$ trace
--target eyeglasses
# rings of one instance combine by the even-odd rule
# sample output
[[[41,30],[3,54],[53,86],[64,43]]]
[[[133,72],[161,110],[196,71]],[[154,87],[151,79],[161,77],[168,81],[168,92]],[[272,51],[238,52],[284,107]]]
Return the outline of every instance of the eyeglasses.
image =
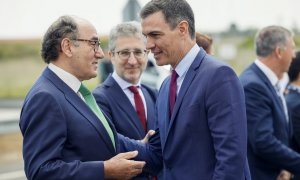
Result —
[[[79,41],[88,42],[92,47],[93,45],[94,52],[98,51],[100,47],[101,42],[99,41],[101,40],[95,40],[81,39],[72,39],[75,41]]]
[[[135,50],[122,50],[115,52],[112,53],[117,53],[120,59],[125,60],[129,59],[129,58],[132,52],[133,54],[136,59],[140,59],[144,57],[145,57],[145,55],[147,51],[148,50],[137,49]]]

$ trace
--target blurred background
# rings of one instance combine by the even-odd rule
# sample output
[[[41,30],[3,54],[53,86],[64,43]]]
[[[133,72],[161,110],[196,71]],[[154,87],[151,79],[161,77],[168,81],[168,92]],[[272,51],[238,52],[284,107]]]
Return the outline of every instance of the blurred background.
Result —
[[[0,180],[21,180],[26,179],[23,171],[22,148],[22,137],[19,130],[18,124],[20,112],[24,97],[34,82],[46,66],[40,57],[41,39],[44,33],[53,21],[62,15],[71,14],[87,19],[95,25],[100,35],[103,50],[107,53],[107,37],[111,28],[122,21],[139,20],[138,14],[141,7],[146,4],[149,0],[111,0],[107,1],[93,0],[78,1],[64,0],[1,0],[0,13],[0,124]],[[295,32],[295,41],[298,51],[300,46],[300,18],[296,14],[300,4],[300,0],[228,0],[224,1],[218,0],[205,1],[201,0],[187,0],[190,4],[194,11],[196,24],[196,31],[206,34],[213,38],[214,55],[232,66],[238,74],[255,59],[254,44],[254,36],[258,29],[270,25],[281,25]],[[157,88],[168,73],[168,68],[158,67],[150,54],[147,69],[143,77],[143,81]],[[112,71],[108,58],[102,60],[99,69],[99,76],[86,82],[90,89],[93,89],[106,78],[107,74]]]

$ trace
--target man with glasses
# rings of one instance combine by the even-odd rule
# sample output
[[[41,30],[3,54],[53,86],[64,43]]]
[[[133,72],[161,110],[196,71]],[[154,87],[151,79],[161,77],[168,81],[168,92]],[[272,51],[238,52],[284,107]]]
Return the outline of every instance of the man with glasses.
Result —
[[[126,22],[116,26],[111,30],[109,38],[109,55],[115,71],[99,86],[93,91],[93,93],[98,105],[114,124],[117,131],[118,132],[123,135],[133,139],[139,140],[143,138],[148,130],[154,129],[155,125],[155,103],[157,94],[157,90],[148,86],[141,84],[140,79],[141,76],[146,67],[148,51],[146,51],[146,40],[142,33],[140,24],[136,22]],[[138,179],[146,179],[150,176],[143,174],[138,177]]]
[[[48,66],[33,86],[25,99],[20,118],[20,128],[24,137],[23,142],[23,153],[25,168],[25,172],[28,179],[45,180],[65,179],[80,180],[129,179],[135,176],[141,172],[146,162],[129,160],[137,155],[136,151],[118,154],[120,152],[119,141],[122,136],[117,136],[114,126],[110,122],[107,116],[105,117],[88,90],[81,82],[96,77],[98,62],[104,55],[99,45],[98,35],[95,28],[87,21],[78,17],[68,16],[62,16],[50,26],[43,39],[42,46],[42,56]],[[139,52],[134,54],[140,56]],[[141,54],[145,54],[144,50]]]

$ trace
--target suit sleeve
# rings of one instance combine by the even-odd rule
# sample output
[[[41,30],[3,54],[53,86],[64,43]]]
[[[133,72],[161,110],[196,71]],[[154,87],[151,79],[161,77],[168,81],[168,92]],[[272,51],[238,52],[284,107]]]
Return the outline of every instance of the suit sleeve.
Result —
[[[247,112],[248,124],[248,138],[249,144],[254,153],[261,158],[277,167],[281,167],[293,173],[300,172],[300,158],[299,154],[293,151],[286,145],[274,135],[274,123],[272,105],[272,97],[268,96],[267,92],[269,92],[269,90],[257,84],[253,83],[244,87],[245,91]],[[283,125],[282,128],[286,128]]]
[[[156,129],[156,133],[149,139],[149,143],[147,144],[142,144],[137,142],[136,140],[130,139],[120,134],[118,134],[118,136],[120,144],[121,151],[133,151],[137,150],[139,152],[137,158],[136,156],[135,160],[142,161],[146,161],[146,164],[143,170],[144,172],[149,173],[153,175],[155,175],[161,170],[163,161],[162,158],[162,154],[160,138],[158,129]]]
[[[24,138],[23,141],[23,153],[25,165],[25,172],[28,179],[43,180],[64,179],[81,180],[85,179],[94,180],[99,180],[104,179],[104,166],[102,161],[93,161],[86,162],[80,161],[80,159],[72,161],[63,161],[63,148],[67,143],[67,117],[65,117],[60,104],[55,97],[47,93],[42,92],[34,95],[30,99],[26,101],[23,107],[20,119],[20,127]]]
[[[213,177],[212,179],[225,179],[236,180],[244,178],[244,170],[247,163],[246,157],[247,143],[246,114],[244,96],[241,84],[232,69],[226,66],[223,66],[218,68],[212,77],[206,91],[206,99],[205,97],[206,104],[208,124],[213,141],[216,159],[217,160]]]

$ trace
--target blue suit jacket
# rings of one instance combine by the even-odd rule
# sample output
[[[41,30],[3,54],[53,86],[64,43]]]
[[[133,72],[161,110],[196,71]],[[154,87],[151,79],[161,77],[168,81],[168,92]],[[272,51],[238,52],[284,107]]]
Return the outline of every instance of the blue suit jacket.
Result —
[[[285,169],[293,173],[300,173],[300,155],[288,148],[291,135],[291,129],[286,120],[283,108],[280,100],[274,88],[271,83],[262,71],[253,63],[250,67],[249,67],[239,76],[244,88],[246,100],[247,121],[248,127],[248,158],[252,179],[274,180],[280,173],[281,169]]]
[[[180,180],[184,179],[193,180],[240,180],[245,178],[250,179],[246,157],[247,138],[246,119],[244,96],[241,84],[232,69],[216,60],[211,56],[207,55],[202,48],[191,65],[187,73],[177,97],[173,112],[171,117],[169,117],[169,94],[170,76],[163,83],[157,99],[157,114],[164,168],[163,169],[163,178],[166,180]]]
[[[113,123],[118,133],[119,133],[130,138],[139,140],[144,138],[145,132],[143,128],[139,118],[136,111],[123,91],[111,75],[92,92],[99,106],[102,110],[109,118]],[[147,126],[148,130],[153,129],[155,130],[155,121],[156,123],[155,115],[155,103],[158,91],[153,88],[143,85],[141,85],[141,89],[145,98],[147,105]]]
[[[42,75],[33,86],[25,99],[20,118],[20,128],[24,137],[23,144],[23,153],[25,165],[25,172],[28,179],[33,179],[50,180],[59,179],[82,180],[86,179],[91,180],[99,180],[104,179],[103,161],[107,160],[116,155],[116,151],[118,152],[119,146],[117,137],[115,132],[116,147],[115,151],[109,136],[101,122],[80,97],[68,86],[50,70],[46,68]],[[109,122],[114,133],[115,131],[113,125]]]
[[[291,88],[289,86],[288,91],[288,93],[285,98],[286,98],[287,105],[291,113],[291,120],[293,127],[293,146],[298,153],[300,153],[300,90]]]

